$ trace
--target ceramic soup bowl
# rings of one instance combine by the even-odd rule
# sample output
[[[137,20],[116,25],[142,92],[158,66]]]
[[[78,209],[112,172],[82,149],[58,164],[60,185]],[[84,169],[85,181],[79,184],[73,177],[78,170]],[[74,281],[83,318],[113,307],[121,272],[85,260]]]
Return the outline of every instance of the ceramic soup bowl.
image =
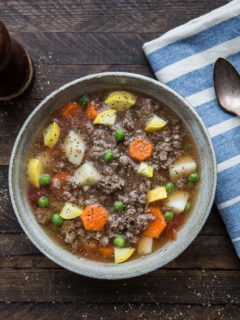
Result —
[[[214,151],[207,131],[203,123],[197,114],[187,101],[171,89],[157,81],[140,75],[122,72],[112,72],[87,76],[68,83],[52,93],[37,106],[26,120],[19,133],[13,148],[10,162],[9,177],[9,185],[12,204],[19,222],[28,237],[42,253],[61,266],[76,273],[90,277],[102,279],[114,279],[129,278],[141,275],[163,266],[173,260],[188,247],[200,231],[208,216],[213,203],[216,185],[216,165]],[[27,197],[26,186],[26,172],[27,154],[38,132],[45,124],[49,115],[52,111],[86,92],[97,91],[105,89],[120,89],[131,90],[146,94],[162,102],[172,109],[182,120],[194,139],[199,153],[201,181],[199,193],[192,213],[178,234],[177,241],[170,241],[163,247],[149,255],[120,264],[98,262],[74,255],[53,241],[36,221]]]

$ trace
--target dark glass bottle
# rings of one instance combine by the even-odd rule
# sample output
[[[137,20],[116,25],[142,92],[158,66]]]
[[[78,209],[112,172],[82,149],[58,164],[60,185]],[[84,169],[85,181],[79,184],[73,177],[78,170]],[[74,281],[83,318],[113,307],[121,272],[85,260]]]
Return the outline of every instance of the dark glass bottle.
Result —
[[[31,59],[25,50],[15,39],[11,38],[4,24],[0,20],[0,101],[4,101],[12,99],[20,95],[27,90],[31,83],[33,78],[33,67]]]

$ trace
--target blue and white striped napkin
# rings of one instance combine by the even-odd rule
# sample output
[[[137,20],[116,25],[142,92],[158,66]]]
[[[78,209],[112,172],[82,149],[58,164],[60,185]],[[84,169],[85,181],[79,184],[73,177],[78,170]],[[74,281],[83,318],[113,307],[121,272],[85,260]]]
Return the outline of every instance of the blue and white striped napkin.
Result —
[[[227,228],[229,234],[239,257],[240,257],[240,118],[224,111],[217,103],[213,86],[213,69],[215,61],[219,57],[226,57],[240,72],[240,0],[234,0],[226,5],[207,14],[191,21],[186,24],[172,30],[160,37],[150,42],[144,44],[143,49],[152,67],[157,78],[186,98],[192,105],[201,117],[208,129],[215,149],[217,159],[218,179],[216,197],[215,201]]]

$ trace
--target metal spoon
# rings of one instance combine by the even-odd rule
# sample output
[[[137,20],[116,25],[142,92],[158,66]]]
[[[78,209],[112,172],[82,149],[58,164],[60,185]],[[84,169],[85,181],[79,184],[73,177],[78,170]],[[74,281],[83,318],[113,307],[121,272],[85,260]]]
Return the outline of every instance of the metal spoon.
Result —
[[[222,107],[228,111],[236,114],[240,117],[240,76],[236,69],[226,60],[222,58],[218,58],[215,64],[214,69],[214,86],[217,99],[219,103]]]

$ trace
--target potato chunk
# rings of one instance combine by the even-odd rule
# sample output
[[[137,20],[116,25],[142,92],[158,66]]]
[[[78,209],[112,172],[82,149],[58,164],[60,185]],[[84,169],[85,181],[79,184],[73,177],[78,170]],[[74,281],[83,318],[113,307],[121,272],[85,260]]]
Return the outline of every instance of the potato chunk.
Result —
[[[169,167],[169,172],[170,176],[172,179],[176,179],[182,176],[186,176],[196,171],[197,165],[195,161],[189,156],[185,156],[176,161],[171,165]]]
[[[149,191],[148,190],[147,196],[149,204],[151,202],[153,202],[157,201],[167,198],[167,194],[166,189],[165,187],[158,187],[154,189],[153,189]]]
[[[151,178],[153,177],[153,172],[154,168],[146,163],[145,162],[141,162],[137,170],[137,173],[142,176],[144,177]]]
[[[55,146],[59,139],[60,133],[61,130],[59,125],[54,121],[54,122],[49,125],[44,131],[43,136],[44,141],[44,145],[50,148],[52,148]]]
[[[86,162],[81,167],[76,170],[73,177],[73,181],[77,184],[84,185],[93,185],[97,183],[101,178],[102,177],[100,173],[98,171],[93,165],[92,163]]]
[[[27,167],[28,174],[28,178],[31,183],[36,187],[38,188],[40,187],[40,183],[39,181],[40,177],[43,172],[43,167],[42,163],[39,159],[33,158],[31,158],[28,163],[28,169]]]
[[[121,263],[129,259],[134,252],[136,250],[133,248],[114,248],[114,259],[115,263]]]
[[[80,216],[82,214],[83,210],[83,209],[69,202],[66,202],[64,206],[61,211],[60,216],[64,219],[66,220],[73,219]]]
[[[70,162],[75,165],[80,165],[83,159],[85,153],[86,147],[85,143],[81,136],[75,132],[71,130],[66,138],[64,142],[64,146],[63,147],[65,154],[69,161]]]
[[[108,109],[104,111],[103,111],[97,115],[93,122],[94,125],[99,124],[107,126],[111,126],[115,124],[116,118],[116,110]]]
[[[114,109],[118,111],[125,111],[131,107],[136,103],[137,97],[133,94],[129,92],[123,91],[114,91],[109,94],[105,100],[104,103],[110,106]]]
[[[167,122],[167,121],[164,120],[156,115],[153,115],[146,123],[145,127],[145,131],[148,132],[152,132],[157,131],[161,129],[166,126]]]
[[[176,191],[168,196],[168,198],[165,202],[164,200],[164,205],[169,208],[175,213],[178,214],[184,211],[189,197],[189,193],[182,191]]]
[[[142,255],[146,255],[151,253],[152,251],[153,242],[153,238],[145,236],[144,236],[139,240],[138,247],[138,253]]]

